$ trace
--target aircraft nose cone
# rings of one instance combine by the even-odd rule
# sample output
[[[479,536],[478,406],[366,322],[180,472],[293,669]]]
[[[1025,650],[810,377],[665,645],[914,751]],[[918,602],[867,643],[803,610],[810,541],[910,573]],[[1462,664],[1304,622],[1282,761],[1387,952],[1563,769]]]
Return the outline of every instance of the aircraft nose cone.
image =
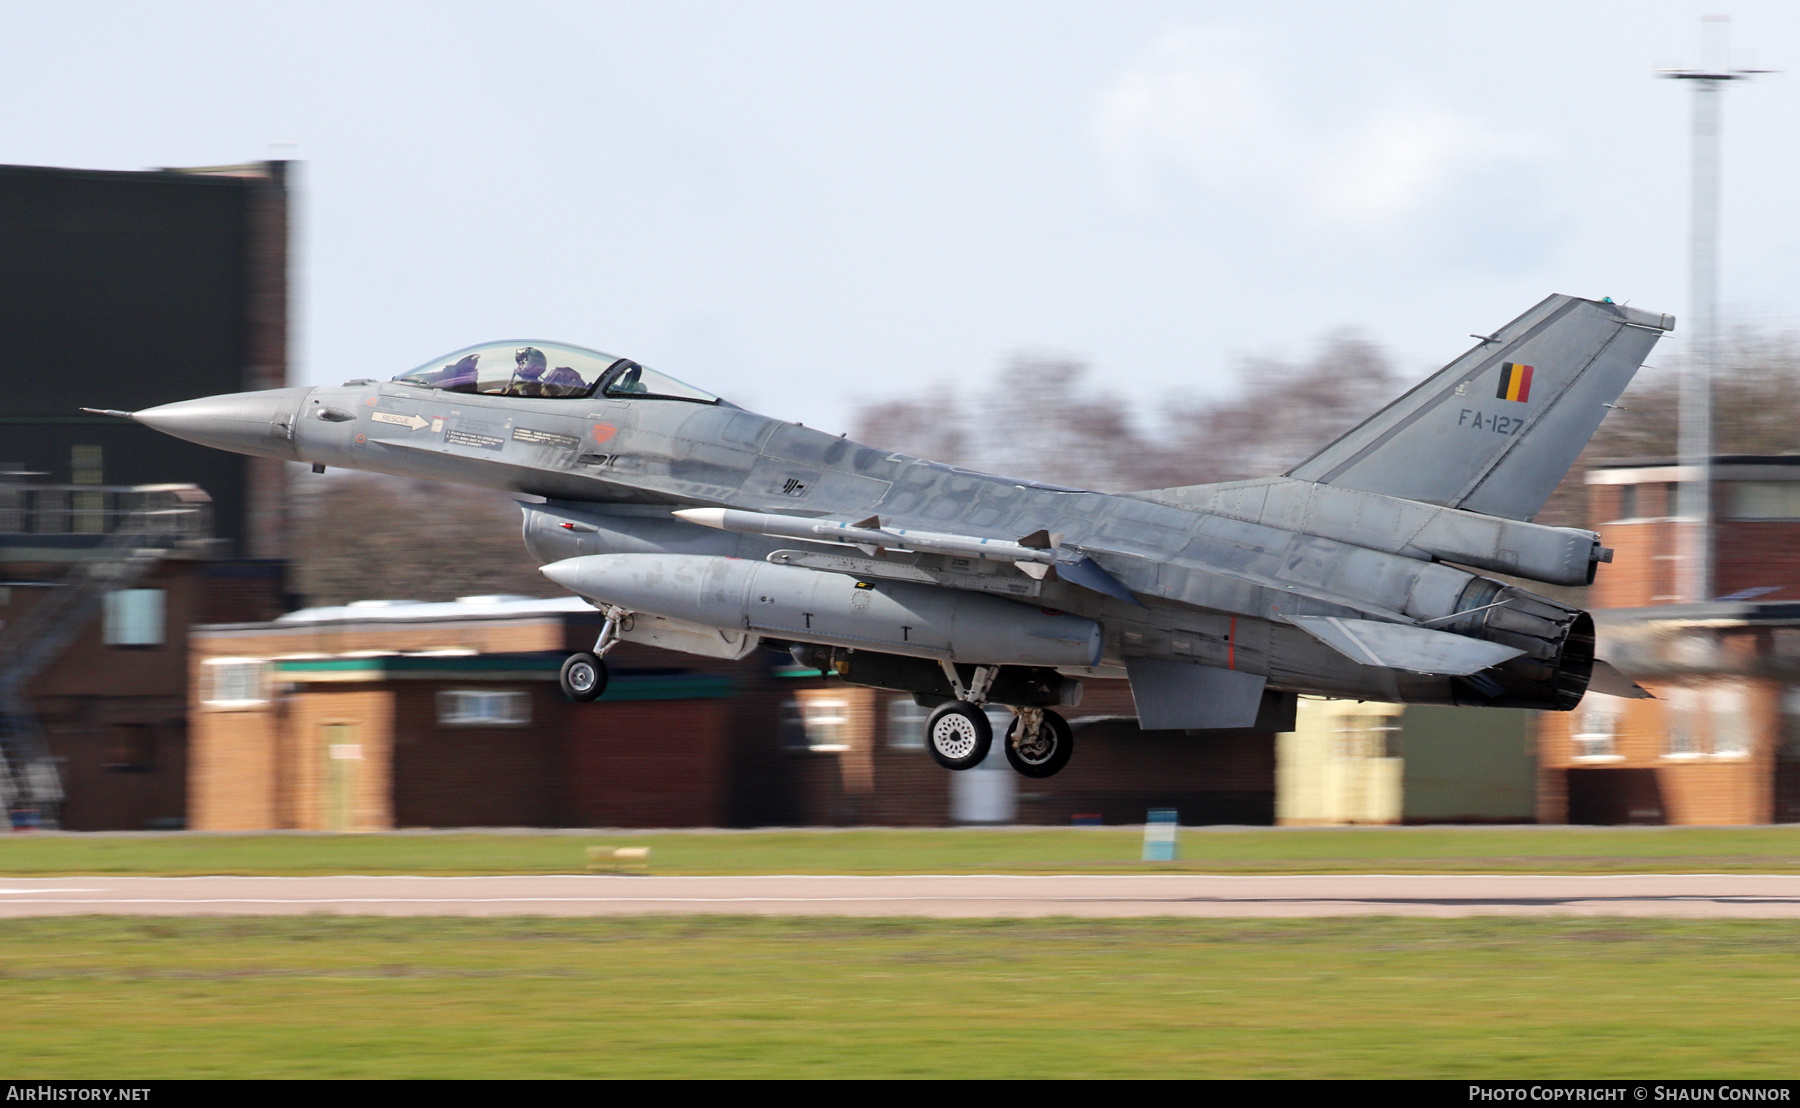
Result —
[[[232,452],[292,460],[298,458],[289,431],[301,398],[310,390],[302,388],[226,394],[166,404],[132,413],[135,420],[160,432],[195,443]]]

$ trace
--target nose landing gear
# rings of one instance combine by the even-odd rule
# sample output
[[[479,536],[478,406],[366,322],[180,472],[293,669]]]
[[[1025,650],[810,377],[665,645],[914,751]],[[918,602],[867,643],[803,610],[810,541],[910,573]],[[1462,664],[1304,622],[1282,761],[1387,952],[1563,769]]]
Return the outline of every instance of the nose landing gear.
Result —
[[[559,676],[559,683],[565,696],[573,702],[590,702],[600,697],[606,690],[609,680],[608,670],[602,659],[620,640],[619,633],[631,614],[619,608],[610,606],[605,609],[606,618],[592,651],[582,651],[571,654],[562,665]]]

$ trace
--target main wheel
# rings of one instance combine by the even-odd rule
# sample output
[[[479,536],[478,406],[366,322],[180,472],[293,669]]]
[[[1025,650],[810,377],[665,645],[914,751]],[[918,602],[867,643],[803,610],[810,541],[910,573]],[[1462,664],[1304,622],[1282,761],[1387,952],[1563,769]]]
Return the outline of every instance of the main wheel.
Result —
[[[1066,766],[1072,754],[1073,742],[1072,728],[1060,714],[1047,710],[1042,712],[1042,720],[1034,735],[1020,739],[1022,717],[1016,716],[1008,728],[1004,749],[1009,764],[1019,773],[1030,778],[1049,778]]]
[[[929,717],[926,724],[927,746],[932,757],[939,765],[951,770],[965,770],[980,764],[988,754],[992,739],[992,728],[984,710],[967,701],[950,701],[938,707]]]
[[[608,683],[608,672],[604,663],[593,652],[582,651],[570,655],[562,665],[559,677],[560,687],[567,698],[576,702],[590,702],[603,695]]]

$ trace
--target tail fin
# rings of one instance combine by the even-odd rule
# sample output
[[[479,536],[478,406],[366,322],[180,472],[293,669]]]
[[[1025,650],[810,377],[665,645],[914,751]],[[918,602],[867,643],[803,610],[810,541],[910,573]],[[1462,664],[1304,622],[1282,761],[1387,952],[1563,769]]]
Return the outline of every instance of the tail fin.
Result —
[[[1602,302],[1554,294],[1288,473],[1291,477],[1514,519],[1531,520],[1542,507],[1662,334],[1673,329],[1674,317]]]

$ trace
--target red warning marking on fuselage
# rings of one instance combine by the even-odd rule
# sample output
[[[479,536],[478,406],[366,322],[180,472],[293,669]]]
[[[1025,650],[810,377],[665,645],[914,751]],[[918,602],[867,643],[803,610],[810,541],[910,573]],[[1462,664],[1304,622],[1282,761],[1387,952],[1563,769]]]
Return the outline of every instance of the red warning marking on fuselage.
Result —
[[[616,435],[618,429],[615,425],[603,424],[594,424],[592,428],[594,440],[597,444],[606,442]]]

